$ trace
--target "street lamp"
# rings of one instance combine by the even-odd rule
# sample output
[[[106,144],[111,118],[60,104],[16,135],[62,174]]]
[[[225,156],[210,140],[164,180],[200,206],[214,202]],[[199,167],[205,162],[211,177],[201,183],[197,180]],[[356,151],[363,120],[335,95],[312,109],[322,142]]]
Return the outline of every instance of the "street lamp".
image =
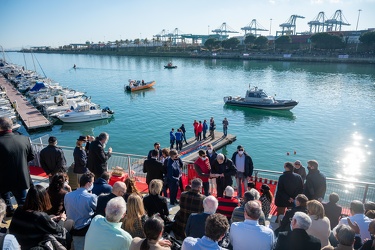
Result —
[[[270,28],[269,35],[271,35],[272,21],[272,17],[270,20]]]
[[[357,31],[359,22],[360,14],[360,12],[363,10],[359,9],[358,11],[358,15],[356,27],[356,31]]]
[[[210,25],[208,25],[208,36],[209,34],[210,30],[209,32],[210,28]]]

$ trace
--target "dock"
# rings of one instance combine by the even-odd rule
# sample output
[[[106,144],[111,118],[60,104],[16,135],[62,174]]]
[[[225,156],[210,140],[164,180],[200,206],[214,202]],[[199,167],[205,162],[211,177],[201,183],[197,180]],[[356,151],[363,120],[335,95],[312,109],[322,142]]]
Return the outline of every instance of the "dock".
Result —
[[[17,112],[27,131],[31,131],[41,129],[51,128],[52,125],[50,121],[38,110],[28,101],[26,97],[21,94],[13,85],[0,74],[0,83],[6,90],[6,94],[11,103],[15,104]]]
[[[236,140],[236,136],[231,134],[227,134],[225,138],[223,132],[215,131],[215,139],[212,139],[209,135],[204,141],[202,138],[202,141],[197,141],[194,137],[187,140],[188,144],[183,143],[182,151],[178,153],[180,153],[180,157],[185,161],[195,161],[198,157],[198,151],[202,149],[202,150],[206,151],[206,145],[211,144],[215,150],[218,150],[227,145],[230,144]]]

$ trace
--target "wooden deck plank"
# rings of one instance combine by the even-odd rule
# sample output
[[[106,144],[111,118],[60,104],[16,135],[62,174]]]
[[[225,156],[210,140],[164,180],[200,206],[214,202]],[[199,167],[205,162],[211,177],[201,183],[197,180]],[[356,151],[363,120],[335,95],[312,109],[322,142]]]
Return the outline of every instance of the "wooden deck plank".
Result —
[[[48,119],[44,117],[42,113],[35,108],[12,84],[1,75],[0,76],[0,83],[6,90],[6,94],[8,98],[12,103],[16,100],[17,106],[16,112],[17,111],[24,125],[27,130],[34,130],[44,128],[50,128],[52,125]]]

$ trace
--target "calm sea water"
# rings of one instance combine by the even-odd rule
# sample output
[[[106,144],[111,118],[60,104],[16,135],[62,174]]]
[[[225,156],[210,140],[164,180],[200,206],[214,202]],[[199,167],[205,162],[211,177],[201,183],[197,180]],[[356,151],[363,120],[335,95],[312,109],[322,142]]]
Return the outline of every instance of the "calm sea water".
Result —
[[[227,117],[229,121],[229,133],[237,136],[237,142],[222,149],[223,153],[230,155],[236,150],[237,145],[241,144],[252,157],[256,168],[282,171],[284,162],[300,159],[306,166],[306,160],[317,159],[321,169],[328,177],[341,177],[374,182],[372,175],[375,165],[374,155],[375,119],[375,66],[369,65],[249,61],[229,60],[173,59],[173,63],[179,68],[171,71],[162,67],[171,59],[165,58],[81,55],[35,54],[34,64],[30,54],[7,53],[7,60],[20,65],[25,65],[43,75],[39,63],[47,76],[65,86],[81,91],[86,91],[93,101],[103,107],[108,106],[116,112],[113,120],[74,124],[56,124],[51,131],[31,134],[32,139],[48,133],[58,137],[60,145],[74,146],[79,135],[98,134],[104,131],[110,134],[109,145],[117,152],[145,155],[157,140],[164,147],[169,147],[169,130],[185,123],[188,138],[193,136],[193,120],[208,120],[213,115],[220,131],[222,118]],[[301,102],[291,112],[264,111],[224,106],[223,95],[244,95],[249,85],[261,87],[270,95],[276,94],[276,98],[295,99]],[[137,93],[124,93],[124,84],[130,79],[156,80],[155,88]],[[77,70],[72,69],[73,64],[77,65]]]

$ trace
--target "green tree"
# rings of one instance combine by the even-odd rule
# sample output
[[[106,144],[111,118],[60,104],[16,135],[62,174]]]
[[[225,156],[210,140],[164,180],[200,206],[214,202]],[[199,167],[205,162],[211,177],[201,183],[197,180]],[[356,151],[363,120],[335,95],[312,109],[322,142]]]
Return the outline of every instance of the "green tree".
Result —
[[[237,47],[240,42],[238,39],[233,37],[234,38],[231,38],[224,40],[221,42],[222,46],[226,49],[233,49]]]
[[[341,37],[334,35],[333,35],[326,33],[319,33],[315,34],[310,38],[316,48],[323,49],[339,49],[344,47],[345,45]]]
[[[256,38],[253,34],[250,34],[246,35],[246,36],[244,40],[245,48],[246,51],[246,46],[249,45],[254,44],[254,43],[256,39]]]
[[[279,45],[286,44],[290,44],[292,42],[292,38],[291,40],[290,36],[283,35],[283,36],[278,37],[275,41],[276,44]]]
[[[254,40],[254,44],[259,48],[263,48],[267,46],[266,45],[268,44],[268,39],[264,36],[261,36],[257,37],[255,41]]]
[[[210,38],[206,40],[204,44],[204,47],[208,49],[210,51],[211,51],[216,48],[218,43],[217,44],[218,40],[213,38]]]
[[[361,35],[359,39],[360,41],[361,42],[367,45],[375,45],[375,31],[371,31],[373,32],[367,32]]]

